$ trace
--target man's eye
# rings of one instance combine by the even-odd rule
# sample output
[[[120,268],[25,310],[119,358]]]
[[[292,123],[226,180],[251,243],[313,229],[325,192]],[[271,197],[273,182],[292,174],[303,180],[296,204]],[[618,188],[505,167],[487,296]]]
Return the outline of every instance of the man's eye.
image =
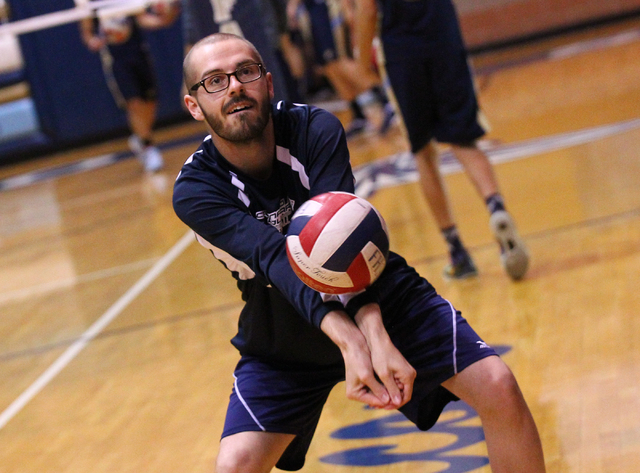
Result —
[[[213,86],[217,86],[224,83],[226,76],[218,75],[209,78],[207,82],[208,82],[208,84]]]
[[[251,67],[245,67],[243,68],[238,70],[237,73],[238,76],[242,77],[242,78],[251,76],[253,73],[253,71]]]

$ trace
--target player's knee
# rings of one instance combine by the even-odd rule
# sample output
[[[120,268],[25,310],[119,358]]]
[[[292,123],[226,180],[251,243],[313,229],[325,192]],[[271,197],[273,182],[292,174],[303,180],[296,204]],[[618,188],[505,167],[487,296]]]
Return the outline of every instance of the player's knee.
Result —
[[[233,453],[229,453],[221,451],[217,457],[215,473],[246,473],[253,470],[247,470],[252,460],[249,452],[235,451]]]
[[[423,147],[413,153],[416,160],[417,159],[428,161],[439,160],[439,152],[435,143],[433,140],[429,140]]]
[[[512,372],[506,365],[502,363],[493,367],[484,381],[486,394],[483,398],[480,409],[486,414],[491,415],[498,413],[506,414],[521,409],[524,404],[523,396],[516,379]]]

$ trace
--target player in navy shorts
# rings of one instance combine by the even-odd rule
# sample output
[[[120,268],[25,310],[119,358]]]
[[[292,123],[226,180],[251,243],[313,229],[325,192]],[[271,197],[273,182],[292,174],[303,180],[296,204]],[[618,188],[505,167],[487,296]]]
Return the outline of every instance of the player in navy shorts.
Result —
[[[156,116],[157,102],[157,81],[149,47],[141,29],[156,29],[168,26],[176,19],[179,13],[179,4],[175,2],[161,12],[150,10],[135,16],[112,17],[101,19],[95,18],[82,21],[80,25],[83,42],[92,52],[99,52],[107,84],[118,106],[126,112],[128,124],[132,134],[129,139],[129,146],[143,164],[147,171],[155,172],[161,170],[164,164],[162,156],[158,148],[154,146],[152,134]]]
[[[347,397],[381,409],[399,409],[422,430],[432,427],[447,402],[461,398],[477,411],[483,423],[493,471],[543,472],[544,460],[535,424],[512,372],[445,299],[400,256],[392,252],[380,278],[362,293],[331,296],[311,290],[295,275],[286,256],[285,237],[293,212],[310,197],[332,190],[354,192],[354,183],[344,129],[335,115],[315,107],[284,102],[272,104],[274,82],[254,45],[235,35],[215,34],[196,43],[184,59],[185,104],[195,119],[206,123],[211,133],[185,163],[175,183],[173,202],[176,213],[194,232],[198,241],[232,272],[245,302],[232,343],[242,355],[234,373],[234,382],[216,464],[216,472],[269,472],[274,467],[294,471],[303,467],[307,451],[329,392],[344,379]]]
[[[416,160],[422,188],[438,225],[449,248],[452,263],[445,268],[444,274],[446,278],[460,279],[477,275],[477,269],[469,253],[462,243],[449,205],[438,165],[438,154],[434,141],[449,144],[458,161],[462,164],[485,203],[490,214],[490,226],[500,247],[502,263],[508,275],[515,281],[524,277],[529,265],[529,256],[525,245],[518,233],[511,215],[507,212],[489,159],[475,142],[486,133],[488,126],[480,113],[466,52],[453,3],[449,0],[357,0],[357,41],[361,62],[366,63],[370,57],[373,38],[379,23],[382,52],[379,62],[385,70],[405,127],[407,136]],[[383,18],[378,22],[378,4]]]

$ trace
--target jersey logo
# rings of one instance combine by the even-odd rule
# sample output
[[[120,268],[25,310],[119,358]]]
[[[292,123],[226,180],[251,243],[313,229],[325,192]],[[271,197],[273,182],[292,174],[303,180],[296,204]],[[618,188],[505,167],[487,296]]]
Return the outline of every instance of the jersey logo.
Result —
[[[283,233],[285,228],[288,226],[294,213],[295,201],[289,198],[285,199],[281,199],[278,210],[274,212],[257,211],[255,217],[259,220],[263,221],[276,228],[281,233]]]

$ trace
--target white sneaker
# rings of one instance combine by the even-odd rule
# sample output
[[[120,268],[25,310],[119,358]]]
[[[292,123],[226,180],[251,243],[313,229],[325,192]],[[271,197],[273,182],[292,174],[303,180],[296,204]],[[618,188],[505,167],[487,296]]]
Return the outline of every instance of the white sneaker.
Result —
[[[164,162],[161,154],[158,148],[154,146],[145,147],[140,155],[140,157],[146,171],[151,172],[156,172],[162,169],[164,165]]]
[[[507,274],[514,280],[519,280],[523,278],[528,269],[529,263],[529,257],[527,249],[523,241],[518,234],[515,224],[508,212],[504,211],[495,211],[490,218],[490,225],[495,237],[501,248],[501,260]]]
[[[128,139],[128,145],[130,150],[137,156],[141,155],[144,150],[144,146],[142,141],[138,135],[132,134]]]

